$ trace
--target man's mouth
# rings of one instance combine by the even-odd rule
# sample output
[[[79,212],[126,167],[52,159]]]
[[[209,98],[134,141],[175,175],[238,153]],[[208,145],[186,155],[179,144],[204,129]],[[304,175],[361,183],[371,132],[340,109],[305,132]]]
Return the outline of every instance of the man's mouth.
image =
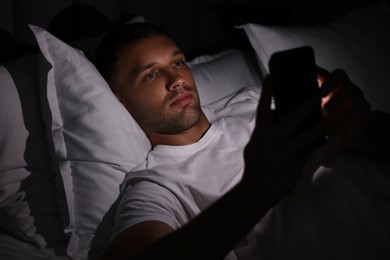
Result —
[[[178,107],[184,106],[188,104],[192,103],[193,99],[193,96],[191,94],[187,93],[182,93],[184,94],[179,94],[174,100],[171,104],[171,106],[180,106]]]

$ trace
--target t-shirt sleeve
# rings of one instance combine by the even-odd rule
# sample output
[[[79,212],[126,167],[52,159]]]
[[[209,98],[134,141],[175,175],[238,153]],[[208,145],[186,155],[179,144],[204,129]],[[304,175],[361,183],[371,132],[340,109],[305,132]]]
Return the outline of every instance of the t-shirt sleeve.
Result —
[[[184,223],[182,223],[185,218],[185,213],[180,203],[173,193],[164,187],[155,183],[148,181],[142,181],[126,187],[122,192],[115,219],[112,235],[113,237],[124,230],[139,223],[147,221],[160,221],[170,226],[174,229],[178,228]]]

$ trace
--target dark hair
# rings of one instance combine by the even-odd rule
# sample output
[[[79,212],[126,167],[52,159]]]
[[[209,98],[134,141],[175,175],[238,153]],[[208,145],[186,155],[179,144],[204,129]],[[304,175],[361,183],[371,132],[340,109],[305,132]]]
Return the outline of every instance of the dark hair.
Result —
[[[143,39],[150,37],[150,36],[161,35],[169,37],[166,31],[160,27],[152,24],[146,23],[131,23],[122,25],[114,29],[105,35],[99,44],[96,50],[94,61],[95,66],[104,78],[109,81],[110,77],[115,73],[115,68],[118,56],[124,47],[131,43],[134,43]]]

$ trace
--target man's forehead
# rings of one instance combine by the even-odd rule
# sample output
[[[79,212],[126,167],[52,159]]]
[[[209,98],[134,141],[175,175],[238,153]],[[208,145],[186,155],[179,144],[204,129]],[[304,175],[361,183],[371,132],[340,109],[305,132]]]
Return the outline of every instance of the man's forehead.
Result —
[[[132,69],[130,70],[134,73],[139,73],[143,71],[147,70],[161,63],[168,62],[173,58],[184,55],[183,51],[176,47],[165,51],[158,52],[156,51],[147,52],[143,55],[139,55],[138,54],[139,58],[132,61],[134,62],[131,65]]]

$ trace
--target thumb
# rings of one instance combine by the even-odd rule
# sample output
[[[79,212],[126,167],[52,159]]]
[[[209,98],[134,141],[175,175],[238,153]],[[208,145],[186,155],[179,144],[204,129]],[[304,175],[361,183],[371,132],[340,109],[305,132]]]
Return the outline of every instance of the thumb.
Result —
[[[317,81],[320,88],[321,88],[323,84],[326,79],[330,74],[327,70],[319,66],[317,66]]]

